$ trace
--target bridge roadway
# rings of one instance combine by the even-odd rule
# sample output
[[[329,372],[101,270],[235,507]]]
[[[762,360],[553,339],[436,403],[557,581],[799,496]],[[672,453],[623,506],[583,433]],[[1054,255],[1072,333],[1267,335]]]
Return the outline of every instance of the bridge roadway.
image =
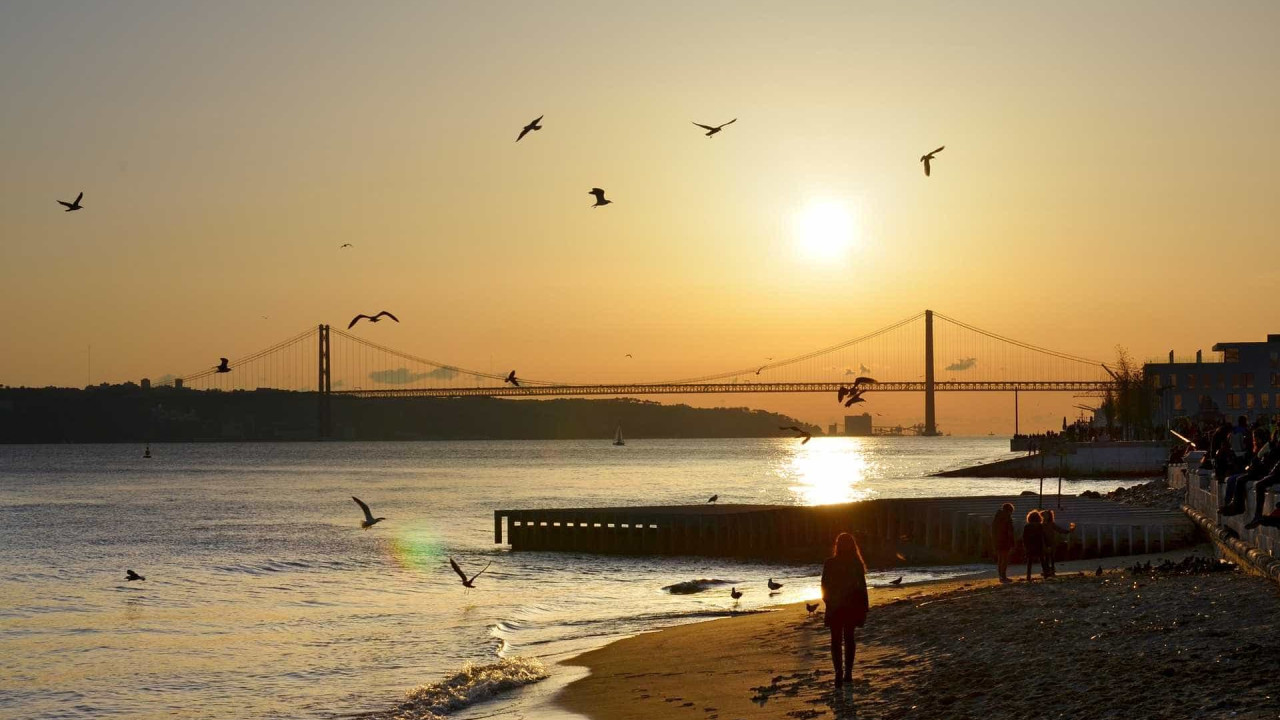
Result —
[[[362,397],[457,397],[480,396],[490,397],[573,396],[623,396],[669,394],[740,393],[836,393],[841,386],[847,387],[849,383],[819,382],[751,382],[721,383],[635,383],[588,385],[546,385],[498,386],[467,388],[415,388],[331,390],[332,395],[352,395]],[[939,381],[933,383],[933,391],[957,392],[994,391],[1003,392],[1066,391],[1083,393],[1104,391],[1112,387],[1112,383],[1103,381]],[[925,392],[929,389],[924,381],[880,382],[869,388],[870,392]]]

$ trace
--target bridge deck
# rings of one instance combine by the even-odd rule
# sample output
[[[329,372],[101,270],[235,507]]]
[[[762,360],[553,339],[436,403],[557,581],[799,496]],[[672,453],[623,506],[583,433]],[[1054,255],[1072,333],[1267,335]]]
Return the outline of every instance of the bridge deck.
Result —
[[[627,395],[731,393],[835,393],[843,384],[832,382],[721,382],[717,383],[649,383],[582,385],[541,385],[466,387],[362,389],[333,390],[332,394],[355,395],[365,397],[457,397],[478,396],[497,397]],[[1100,381],[940,381],[934,383],[934,391],[939,392],[1033,392],[1037,391],[1102,392],[1112,387],[1112,383]],[[870,392],[924,392],[928,389],[925,382],[880,382],[870,387]]]
[[[805,556],[821,557],[841,530],[858,533],[870,563],[885,564],[907,547],[917,558],[932,561],[974,561],[990,556],[990,524],[994,511],[1005,501],[1015,504],[1015,526],[1020,537],[1022,523],[1019,516],[1034,508],[1038,499],[1028,496],[980,496],[968,497],[887,499],[826,506],[708,505],[498,510],[494,513],[496,544],[506,540],[513,550],[547,550],[598,553],[692,555],[754,557]],[[1077,523],[1077,530],[1064,539],[1069,557],[1102,557],[1184,547],[1198,541],[1195,527],[1182,513],[1123,505],[1103,500],[1067,496],[1056,511],[1058,524]],[[1051,508],[1057,499],[1045,498]]]

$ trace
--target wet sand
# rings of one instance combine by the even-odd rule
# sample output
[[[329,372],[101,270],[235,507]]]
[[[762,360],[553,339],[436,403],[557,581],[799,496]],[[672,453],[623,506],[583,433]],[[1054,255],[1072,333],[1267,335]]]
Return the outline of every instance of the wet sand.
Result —
[[[574,659],[591,674],[569,685],[558,700],[565,708],[599,720],[654,718],[974,718],[1280,718],[1280,592],[1268,581],[1238,572],[1176,577],[1158,576],[1133,577],[1114,569],[1100,577],[1075,575],[1081,564],[1060,565],[1059,578],[1003,586],[989,578],[874,591],[868,626],[860,631],[853,687],[833,689],[827,634],[820,616],[808,617],[801,605],[784,606],[775,612],[681,626],[622,640]]]

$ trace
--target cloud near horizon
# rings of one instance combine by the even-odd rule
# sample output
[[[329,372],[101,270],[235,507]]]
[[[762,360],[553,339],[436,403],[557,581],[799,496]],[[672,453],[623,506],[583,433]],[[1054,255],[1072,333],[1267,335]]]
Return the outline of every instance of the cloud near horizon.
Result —
[[[976,367],[977,359],[973,357],[963,358],[945,367],[945,370],[950,371],[964,371]]]
[[[392,370],[384,370],[371,372],[368,377],[375,382],[386,384],[406,384],[425,379],[435,379],[448,380],[457,376],[458,372],[445,368],[437,368],[428,372],[416,373],[412,372],[407,368],[402,367]]]

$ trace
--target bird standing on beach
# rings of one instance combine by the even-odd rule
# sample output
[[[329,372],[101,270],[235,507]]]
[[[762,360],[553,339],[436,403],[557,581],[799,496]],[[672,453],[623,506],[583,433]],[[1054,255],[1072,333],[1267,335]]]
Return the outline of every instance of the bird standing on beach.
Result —
[[[82,209],[80,202],[83,196],[83,192],[80,192],[74,201],[70,203],[59,200],[57,202],[66,208],[64,212],[70,212]]]
[[[607,199],[604,197],[605,191],[600,188],[592,188],[589,192],[590,195],[594,195],[596,199],[595,203],[590,207],[600,207],[612,203],[612,201]]]
[[[811,438],[811,433],[808,432],[794,425],[792,426],[779,426],[779,430],[790,430],[796,433],[796,438],[803,438],[800,444],[806,444]]]
[[[903,582],[903,576],[900,576],[894,580],[893,580],[888,583],[889,585],[898,586]]]
[[[709,504],[715,504],[718,499],[718,494],[714,494],[705,502]]]
[[[771,577],[767,583],[768,588],[772,591],[776,591],[783,587],[783,583],[776,583]]]
[[[520,384],[516,376],[516,370],[511,370],[504,380],[504,383],[508,383],[516,387],[520,387]]]
[[[449,561],[452,568],[460,578],[464,587],[470,589],[474,588],[473,584],[476,579],[487,570],[492,563],[491,561],[480,571],[469,579],[454,559],[450,557]]]
[[[227,373],[231,372],[231,368],[229,366],[229,362],[228,358],[222,357],[218,366],[215,366],[215,373]]]
[[[372,323],[376,323],[380,321],[383,316],[387,317],[398,323],[399,321],[397,317],[388,311],[383,310],[373,316],[363,314],[359,314],[352,319],[347,327],[350,329],[362,319],[365,319]]]
[[[539,117],[523,127],[517,138],[516,142],[518,142],[527,134],[532,131],[537,131],[542,129],[540,122],[544,116],[539,116]]]
[[[1100,578],[1103,574],[1103,568],[1100,564],[1095,571],[1095,576]]]
[[[946,146],[941,146],[933,151],[921,157],[920,160],[923,163],[925,175],[929,176],[931,172],[931,162],[937,153],[942,151]]]
[[[144,581],[147,579],[145,577],[138,574],[134,571],[129,568],[126,572],[126,581]]]
[[[362,529],[367,529],[387,518],[381,517],[373,517],[368,505],[353,495],[352,499],[357,503],[364,513],[364,519],[361,523]]]
[[[819,607],[821,603],[806,603],[805,608],[809,615],[813,615]]]
[[[735,601],[738,600],[743,596],[742,592],[737,590],[736,587],[731,587],[731,596]]]
[[[717,134],[725,127],[736,122],[736,118],[718,126],[710,126],[694,122],[695,125],[706,130],[706,137],[710,138]]]

